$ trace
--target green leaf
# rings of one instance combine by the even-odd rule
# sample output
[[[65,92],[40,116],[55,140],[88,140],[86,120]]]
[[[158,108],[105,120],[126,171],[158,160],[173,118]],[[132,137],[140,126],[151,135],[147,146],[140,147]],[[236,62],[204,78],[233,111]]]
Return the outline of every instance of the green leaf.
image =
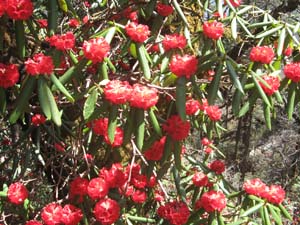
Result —
[[[144,115],[145,114],[143,109],[136,109],[136,144],[139,150],[142,150],[144,141],[145,126]]]
[[[258,78],[258,74],[257,76],[254,72],[251,72],[253,80],[259,94],[267,106],[268,105],[270,108],[271,106],[271,105],[268,98],[263,90],[260,85],[258,81],[256,80],[260,78]]]
[[[115,132],[117,125],[118,108],[118,105],[112,105],[109,113],[109,120],[108,131],[108,135],[110,143],[113,143],[114,141]]]
[[[116,27],[112,27],[110,28],[109,28],[105,36],[105,40],[109,43],[111,43],[112,40],[116,32]]]
[[[16,41],[18,56],[22,59],[24,58],[26,53],[25,42],[26,38],[25,37],[25,30],[23,20],[16,20],[15,23],[16,37]]]
[[[290,220],[291,221],[294,219],[292,217],[282,204],[277,205],[279,206],[279,208],[281,211],[284,217]]]
[[[274,210],[273,206],[269,204],[267,204],[267,206],[272,215],[272,216],[274,220],[277,225],[283,225],[282,222],[281,216],[278,214],[279,213],[275,211],[277,210]]]
[[[217,0],[217,9],[221,19],[222,19],[224,14],[223,7],[223,1],[221,0]]]
[[[135,108],[131,108],[129,113],[127,117],[125,118],[127,119],[124,127],[124,134],[123,143],[126,144],[130,142],[133,131],[135,118],[136,118],[135,115]]]
[[[264,205],[263,209],[265,221],[266,222],[265,225],[271,225],[270,216],[268,210],[269,209],[265,206]]]
[[[74,99],[68,91],[59,80],[54,74],[51,74],[50,79],[57,88],[59,90],[63,93],[70,102],[74,103],[75,101]]]
[[[132,221],[135,221],[145,223],[156,223],[156,220],[144,217],[134,216],[126,214],[125,217]]]
[[[182,146],[179,141],[175,141],[177,142],[174,142],[174,153],[175,165],[177,169],[178,170],[180,171],[182,166],[181,165],[181,156]]]
[[[261,38],[265,38],[263,37],[269,36],[274,33],[278,31],[283,28],[283,25],[280,25],[276,27],[269,30],[263,32],[255,36],[255,38],[259,39]]]
[[[269,106],[265,104],[263,104],[264,117],[265,119],[266,125],[269,130],[271,130],[271,111],[270,106]]]
[[[229,73],[231,79],[235,87],[243,94],[244,94],[243,86],[242,85],[238,78],[238,76],[234,68],[229,60],[226,60],[226,63],[227,69]]]
[[[218,212],[217,215],[218,221],[218,225],[225,225],[223,216],[222,216],[220,212]]]
[[[154,112],[154,110],[152,106],[149,111],[150,121],[152,125],[155,132],[156,132],[161,138],[162,134],[161,128]]]
[[[65,13],[69,12],[68,11],[68,6],[65,0],[58,0],[59,6],[61,10]]]
[[[142,44],[136,44],[137,54],[139,62],[140,65],[144,75],[145,79],[149,80],[151,77],[151,72],[148,61],[146,56],[147,52],[145,52],[146,50]]]
[[[178,0],[173,0],[172,2],[174,7],[177,12],[179,16],[182,20],[187,28],[188,27],[189,27],[188,21],[187,20],[178,2],[176,1]]]
[[[243,95],[242,91],[241,93],[238,89],[236,89],[233,96],[232,103],[232,110],[234,115],[237,116],[238,116],[240,108],[241,102]],[[246,83],[247,79],[247,76],[245,75],[243,75],[241,79],[241,86],[244,87]]]
[[[208,88],[208,94],[207,98],[210,105],[213,105],[215,100],[217,96],[218,88],[219,90],[219,85],[221,78],[223,70],[223,62],[219,62],[219,64],[217,68],[216,75],[215,73],[213,81],[210,84]]]
[[[85,102],[83,112],[83,116],[85,120],[88,120],[93,113],[95,109],[98,96],[98,92],[97,89],[94,89],[88,97]]]
[[[297,84],[293,82],[290,85],[289,89],[288,90],[288,101],[287,105],[288,103],[287,109],[288,119],[291,120],[292,118],[292,117],[294,110],[295,105],[296,93]]]
[[[49,0],[48,3],[47,9],[48,11],[48,34],[49,36],[55,34],[56,29],[58,24],[57,19],[58,21],[58,10],[57,1],[55,0]]]
[[[179,77],[177,80],[176,91],[176,107],[178,114],[184,122],[186,119],[186,79],[183,75],[183,77]]]
[[[0,114],[3,114],[5,112],[6,108],[6,94],[5,89],[0,87]]]
[[[279,39],[278,40],[277,55],[280,56],[282,55],[282,53],[284,46],[286,35],[286,30],[287,29],[283,28],[280,33]]]
[[[17,98],[15,108],[11,114],[9,118],[10,123],[15,123],[24,111],[26,107],[27,105],[28,107],[28,101],[31,96],[33,91],[35,87],[36,82],[36,78],[31,76],[26,80],[26,81],[23,87],[23,88]]]
[[[226,224],[229,225],[238,225],[246,223],[247,220],[245,218],[244,220],[240,220]]]
[[[241,214],[241,217],[245,217],[256,212],[257,211],[266,203],[262,202],[260,203],[259,203],[250,208]]]
[[[240,24],[242,28],[249,36],[249,37],[253,38],[253,35],[252,34],[248,29],[244,23],[243,19],[239,17],[237,17],[237,20],[239,24]]]
[[[103,63],[100,63],[99,68],[100,66],[100,70],[101,80],[107,80],[109,79],[108,74],[108,68],[106,63],[105,62],[101,62]]]
[[[237,39],[237,18],[235,17],[234,16],[231,22],[231,31],[233,39]]]
[[[45,91],[47,84],[47,83],[43,77],[40,77],[38,80],[38,96],[41,107],[42,110],[46,117],[50,120],[51,118],[51,114],[50,105],[48,101],[47,95],[46,95]]]
[[[186,193],[184,188],[181,184],[181,180],[180,175],[178,169],[174,166],[172,169],[173,176],[174,180],[178,195],[179,195],[182,200],[182,201],[186,202]]]

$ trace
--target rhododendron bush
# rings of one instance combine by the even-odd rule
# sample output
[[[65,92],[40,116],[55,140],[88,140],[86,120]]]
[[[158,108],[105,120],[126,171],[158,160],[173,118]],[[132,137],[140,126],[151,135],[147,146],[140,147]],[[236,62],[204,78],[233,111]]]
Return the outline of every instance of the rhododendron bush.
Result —
[[[242,117],[256,105],[263,110],[267,128],[271,129],[276,107],[286,107],[287,118],[291,119],[298,102],[300,73],[298,45],[299,26],[276,20],[265,11],[254,5],[245,5],[239,0],[197,1],[161,0],[84,1],[60,0],[0,0],[0,98],[1,128],[0,135],[1,189],[1,224],[41,224],[50,225],[103,224],[152,224],[193,225],[283,224],[292,219],[287,209],[285,191],[279,184],[266,184],[258,178],[246,180],[240,189],[225,179],[226,167],[226,156],[217,145],[220,134],[228,132],[223,126],[223,104],[229,104],[232,115],[237,118]],[[44,185],[48,187],[49,195],[40,197]],[[199,143],[194,146],[188,140],[196,136]],[[230,90],[231,94],[227,96],[223,95],[223,88]],[[233,46],[239,46],[239,52],[232,54]]]

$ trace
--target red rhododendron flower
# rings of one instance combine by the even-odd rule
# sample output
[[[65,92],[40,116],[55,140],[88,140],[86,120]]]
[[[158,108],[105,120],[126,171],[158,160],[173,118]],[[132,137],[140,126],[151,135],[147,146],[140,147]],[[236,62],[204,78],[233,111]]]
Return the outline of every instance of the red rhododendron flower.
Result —
[[[263,78],[262,79],[271,87],[268,87],[261,82],[259,82],[259,83],[261,87],[268,96],[270,96],[278,90],[280,85],[280,81],[278,76],[272,76],[265,75],[261,77]]]
[[[7,6],[6,0],[0,0],[0,17],[5,13],[6,9],[6,4]]]
[[[201,143],[202,145],[207,146],[211,145],[213,142],[207,138],[205,136],[203,139],[202,137]]]
[[[163,126],[163,128],[173,140],[180,141],[184,139],[188,136],[190,128],[190,123],[187,121],[185,121],[181,120],[180,116],[176,115],[172,115]]]
[[[155,175],[151,175],[151,176],[147,182],[147,187],[153,188],[157,183],[157,180]]]
[[[7,197],[9,202],[19,205],[19,204],[23,204],[23,203],[28,196],[28,191],[25,186],[21,183],[19,182],[15,182],[17,183],[12,183],[8,188]]]
[[[268,64],[274,59],[275,55],[275,54],[272,48],[267,46],[256,46],[258,47],[253,47],[250,52],[250,60],[254,62],[259,62],[264,64]]]
[[[198,101],[194,99],[190,99],[186,101],[186,114],[189,115],[193,115],[197,113],[200,108],[200,104],[199,101]]]
[[[107,133],[108,125],[108,118],[101,118],[94,120],[92,123],[92,129],[95,134],[100,135],[105,135]]]
[[[14,86],[17,82],[19,79],[19,73],[18,69],[16,65],[12,64],[7,65],[0,63],[0,87],[4,88],[8,88]]]
[[[33,13],[33,3],[30,1],[32,0],[7,0],[6,3],[6,12],[8,16],[12,19],[17,20],[27,20]]]
[[[27,225],[44,225],[42,223],[36,220],[31,220],[29,221],[28,221],[24,224]]]
[[[173,56],[169,65],[170,71],[179,77],[184,76],[185,76],[188,78],[189,78],[194,74],[196,73],[198,64],[198,61],[195,56],[189,55],[185,55],[181,56],[177,54]]]
[[[210,154],[213,150],[213,149],[209,147],[205,147],[204,151],[206,154]]]
[[[209,183],[209,181],[207,175],[201,172],[195,172],[192,179],[193,184],[198,187],[204,187],[208,185]]]
[[[131,40],[138,43],[142,43],[149,37],[150,33],[149,27],[147,25],[139,24],[133,22],[129,22],[125,27],[126,34],[130,37]]]
[[[139,84],[134,84],[133,87],[131,97],[129,100],[131,106],[134,107],[146,110],[154,106],[155,106],[158,101],[158,93],[156,89],[154,88],[150,88],[146,86]]]
[[[263,197],[266,198],[267,201],[274,204],[281,204],[283,201],[285,197],[285,192],[283,188],[281,186],[277,185],[272,185],[270,186],[269,186],[266,192],[265,192]]]
[[[122,186],[120,187],[119,188],[118,190],[120,194],[126,196],[126,197],[130,197],[134,192],[135,188],[134,189],[133,185],[128,185],[127,183]]]
[[[218,106],[216,106],[212,105],[214,106],[207,106],[205,110],[206,113],[210,120],[214,121],[218,121],[220,120],[222,115],[222,111],[220,110]]]
[[[71,182],[69,186],[70,187],[69,191],[69,195],[71,200],[75,199],[79,201],[77,202],[81,202],[83,201],[83,197],[88,194],[88,189],[89,182],[87,179],[79,177],[77,177],[72,181]]]
[[[176,33],[175,34],[167,35],[164,38],[162,42],[163,47],[165,51],[168,51],[172,49],[177,49],[177,48],[181,49],[185,48],[186,44],[187,44],[186,39],[184,36]]]
[[[132,185],[136,188],[138,188],[142,189],[146,187],[147,183],[147,177],[145,175],[141,174],[135,174],[137,175],[133,175],[131,181],[130,181]]]
[[[96,220],[100,222],[103,225],[110,225],[112,224],[119,218],[120,214],[120,207],[116,201],[108,198],[107,199],[103,199],[96,203],[94,210],[94,214],[96,218]]]
[[[63,210],[61,206],[57,203],[54,203],[54,202],[47,205],[43,208],[41,213],[41,217],[43,221],[46,225],[57,225],[61,224],[62,210]]]
[[[132,201],[136,203],[144,203],[146,201],[147,197],[147,195],[145,191],[140,190],[136,190],[132,193],[131,197]]]
[[[223,161],[219,160],[217,160],[213,161],[211,164],[210,162],[209,168],[215,172],[216,174],[220,174],[224,172],[225,170],[225,165]]]
[[[127,180],[127,177],[123,171],[123,168],[121,164],[119,163],[114,163],[109,170],[106,168],[102,168],[99,173],[99,177],[103,178],[108,184],[109,187],[111,188],[115,188],[123,186]]]
[[[37,21],[41,29],[42,28],[47,28],[48,27],[48,23],[47,19],[38,19]]]
[[[105,142],[113,147],[117,147],[121,146],[123,142],[124,132],[120,127],[116,127],[115,133],[114,136],[114,140],[112,144],[111,141],[110,141],[108,136],[108,132],[106,132],[104,136],[104,140]]]
[[[87,186],[87,191],[90,198],[95,199],[99,199],[103,198],[108,194],[109,188],[109,187],[106,181],[102,178],[93,178],[89,183],[88,188]]]
[[[284,69],[284,73],[286,77],[290,79],[294,82],[299,82],[300,80],[300,63],[298,62],[296,63],[292,63],[285,65]]]
[[[46,38],[46,41],[50,43],[50,46],[54,46],[56,49],[64,51],[65,50],[69,50],[74,48],[75,44],[75,37],[73,33],[72,32],[68,32],[65,34],[59,35],[55,35]]]
[[[126,174],[127,174],[131,173],[132,177],[139,175],[141,171],[141,167],[140,164],[136,163],[132,163],[134,164],[129,164],[126,168]]]
[[[187,222],[190,215],[190,212],[187,205],[183,202],[173,201],[175,202],[166,203],[166,204],[159,207],[157,211],[157,214],[162,218],[168,220],[170,224],[175,225],[182,225],[186,223]]]
[[[218,39],[222,36],[224,32],[224,28],[222,23],[221,22],[213,21],[210,22],[206,21],[203,25],[203,32],[206,37],[217,40]]]
[[[254,195],[260,197],[262,197],[266,191],[267,185],[260,180],[259,178],[255,178],[255,179],[248,180],[244,182],[243,187],[243,188],[247,194]]]
[[[209,212],[213,212],[216,211],[221,212],[226,206],[226,197],[221,191],[217,191],[211,190],[212,191],[205,192],[201,197],[196,203],[196,208],[204,208],[205,211],[209,213]]]
[[[164,135],[159,141],[155,141],[151,147],[147,150],[144,153],[145,158],[148,160],[158,161],[159,160],[162,158],[164,150],[164,147],[166,138]]]
[[[165,4],[158,2],[156,5],[156,10],[159,15],[164,16],[168,16],[173,13],[174,10],[172,6],[167,4]]]
[[[79,26],[80,24],[80,23],[77,19],[71,18],[73,19],[70,19],[68,23],[70,27],[74,27],[75,28]]]
[[[289,46],[284,50],[284,55],[288,57],[292,55],[293,51],[293,48]]]
[[[200,110],[205,112],[207,107],[209,106],[208,101],[207,99],[202,99],[200,104],[200,108],[199,106]]]
[[[64,152],[65,151],[65,147],[66,147],[64,143],[62,142],[56,142],[55,144],[54,142],[54,147],[57,151]]]
[[[31,123],[35,126],[38,126],[45,123],[46,119],[43,115],[39,114],[34,114],[36,115],[33,115],[31,119]]]
[[[125,9],[122,13],[124,17],[132,21],[133,22],[137,23],[138,21],[138,15],[137,11],[132,11],[134,10],[130,7],[129,7]]]
[[[229,0],[229,1],[233,7],[239,7],[242,1],[243,0]],[[227,3],[226,0],[225,3]]]
[[[110,50],[110,46],[108,42],[102,37],[98,37],[98,38],[91,39],[88,41],[84,41],[83,46],[83,52],[85,57],[90,60],[94,63],[102,62],[107,55],[108,55]]]
[[[163,191],[159,190],[155,190],[154,193],[154,200],[158,202],[161,202],[165,200],[165,193]]]
[[[132,91],[132,87],[130,85],[127,81],[113,80],[107,83],[104,89],[104,91],[105,99],[109,101],[114,104],[123,104],[127,102],[130,99]]]
[[[81,209],[78,208],[70,204],[68,204],[64,206],[61,212],[61,222],[66,225],[77,225],[79,223],[83,216]]]
[[[34,76],[38,75],[43,74],[51,75],[54,69],[54,66],[52,58],[50,56],[46,56],[42,53],[38,53],[33,56],[33,59],[29,59],[26,61],[25,62],[25,68],[27,73]]]

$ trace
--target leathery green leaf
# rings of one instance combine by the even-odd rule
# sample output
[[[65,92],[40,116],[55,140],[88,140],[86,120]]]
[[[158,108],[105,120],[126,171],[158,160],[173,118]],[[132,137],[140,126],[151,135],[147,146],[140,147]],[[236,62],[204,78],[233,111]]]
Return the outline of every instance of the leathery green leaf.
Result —
[[[186,79],[183,75],[183,77],[179,77],[177,80],[176,91],[176,105],[177,111],[182,120],[185,121],[186,119],[186,105],[185,107],[186,101]]]
[[[144,141],[145,126],[144,115],[145,113],[143,109],[136,109],[136,144],[139,150],[143,150],[142,149]]]
[[[288,119],[291,120],[292,118],[292,117],[294,110],[296,96],[296,92],[297,84],[296,84],[293,82],[292,82],[289,88],[288,93],[288,105],[287,109]]]
[[[251,214],[252,214],[260,209],[260,208],[266,203],[263,202],[259,203],[250,208],[244,212],[242,213],[241,217],[245,217]]]
[[[23,20],[17,20],[16,22],[15,20],[16,39],[17,49],[19,57],[22,59],[25,57],[26,50],[25,47],[25,39],[26,41],[25,34],[25,30]]]
[[[271,107],[265,104],[263,104],[264,117],[265,119],[266,125],[269,130],[271,130],[272,126],[271,125]]]
[[[284,46],[286,34],[286,30],[287,29],[283,28],[280,33],[279,39],[278,39],[277,54],[279,56],[281,56]]]
[[[244,94],[243,86],[242,85],[234,68],[229,60],[227,60],[226,63],[227,69],[229,73],[231,79],[235,87],[243,94]]]
[[[221,79],[223,67],[223,62],[219,62],[219,64],[217,68],[216,74],[214,76],[213,80],[210,84],[208,88],[208,96],[207,98],[210,105],[213,105],[215,100],[217,96],[217,93],[219,88],[219,84]]]
[[[75,101],[74,99],[68,91],[59,80],[54,74],[51,74],[50,78],[53,83],[57,88],[59,90],[64,94],[69,101],[73,103]]]
[[[46,80],[41,77],[38,80],[38,96],[41,107],[42,110],[46,117],[50,120],[51,118],[51,114],[50,105],[48,101],[47,95],[46,95],[45,91],[47,84]]]
[[[233,39],[236,39],[237,37],[237,18],[235,17],[234,16],[231,22],[231,31]]]
[[[149,80],[151,77],[151,72],[148,61],[146,55],[148,53],[144,52],[146,51],[143,45],[141,44],[136,44],[137,54],[139,62],[140,65],[144,75],[145,79]]]
[[[154,109],[152,106],[149,110],[149,114],[151,123],[155,132],[161,137],[162,135],[161,127],[160,126],[157,119],[155,113],[154,114]]]
[[[84,106],[83,112],[83,116],[85,120],[88,120],[93,113],[95,109],[98,95],[98,93],[97,89],[94,89],[90,94],[86,100]]]
[[[258,76],[259,75],[257,75],[253,72],[251,72],[253,80],[259,94],[265,103],[266,104],[270,107],[271,107],[271,105],[268,98],[263,90],[260,85],[258,81],[257,82]]]
[[[114,142],[115,132],[117,125],[118,108],[118,105],[114,105],[116,104],[112,105],[109,113],[109,120],[108,131],[108,135],[110,143],[113,143]]]

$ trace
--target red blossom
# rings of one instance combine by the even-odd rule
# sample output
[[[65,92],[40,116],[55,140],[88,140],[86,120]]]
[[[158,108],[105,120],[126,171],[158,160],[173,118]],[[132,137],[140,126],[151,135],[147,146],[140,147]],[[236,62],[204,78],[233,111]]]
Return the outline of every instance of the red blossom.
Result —
[[[267,201],[274,204],[281,204],[283,201],[285,197],[285,192],[283,188],[281,186],[277,185],[271,185],[268,187],[268,191],[266,191],[263,197],[266,198]]]
[[[87,191],[90,198],[94,200],[96,199],[100,199],[105,197],[108,193],[109,189],[109,187],[106,181],[102,178],[93,178],[89,183],[88,188],[87,186]]]
[[[255,178],[255,179],[248,180],[244,182],[243,187],[243,188],[247,194],[254,195],[260,197],[261,197],[265,194],[267,186],[266,184],[262,182],[259,178]]]
[[[131,7],[129,7],[125,9],[122,13],[124,17],[132,21],[133,22],[138,23],[138,15],[137,11],[133,11]]]
[[[14,86],[17,82],[19,79],[19,73],[18,69],[16,65],[12,64],[7,65],[0,63],[0,87],[4,88],[8,88]]]
[[[217,174],[221,174],[222,173],[225,171],[225,165],[223,161],[219,160],[217,160],[213,161],[213,162],[209,164],[209,168]]]
[[[48,27],[48,23],[47,19],[38,19],[37,21],[41,29],[42,28],[47,28]]]
[[[263,78],[262,79],[271,87],[268,87],[261,82],[259,82],[259,83],[261,87],[268,96],[270,96],[278,90],[280,85],[280,81],[278,76],[274,76],[265,75],[261,77]]]
[[[119,218],[120,214],[120,207],[118,203],[116,201],[109,198],[105,199],[103,199],[96,203],[94,210],[94,214],[96,218],[96,220],[100,222],[103,225],[110,225],[112,224]]]
[[[64,206],[61,213],[61,222],[66,225],[77,225],[79,223],[83,216],[81,209],[78,208],[70,204],[68,204]]]
[[[154,193],[154,200],[158,202],[161,202],[165,200],[165,195],[163,191],[159,190],[155,190]]]
[[[7,6],[6,1],[7,0],[0,0],[0,17],[4,14],[6,10],[6,4]]]
[[[293,48],[289,46],[284,50],[284,55],[288,57],[292,55],[293,51]]]
[[[213,142],[206,137],[204,137],[203,139],[202,137],[201,143],[202,145],[207,146],[211,145]]]
[[[127,180],[127,177],[123,171],[123,168],[120,163],[114,163],[109,170],[106,168],[102,168],[99,173],[99,177],[103,178],[107,183],[110,188],[117,188],[123,186]]]
[[[250,52],[250,60],[254,62],[259,62],[264,64],[268,64],[274,59],[275,55],[275,54],[272,48],[267,46],[256,46],[258,47],[253,47]]]
[[[197,113],[200,108],[200,104],[199,101],[198,101],[194,99],[190,99],[186,101],[186,114],[189,115],[193,115]]]
[[[229,0],[229,1],[233,7],[239,7],[241,4],[242,0]],[[225,3],[227,3],[226,0]]]
[[[190,128],[190,122],[181,120],[180,116],[176,115],[172,115],[166,122],[163,126],[163,128],[173,140],[180,141],[184,139],[188,136]]]
[[[57,203],[54,202],[47,205],[43,208],[41,213],[41,217],[43,221],[46,225],[57,225],[61,224],[62,208],[58,203]]]
[[[28,191],[25,186],[22,183],[18,182],[14,182],[16,183],[12,183],[8,188],[7,197],[9,202],[10,202],[17,205],[23,204],[23,203],[28,196]]]
[[[175,56],[174,54],[169,65],[170,71],[179,77],[184,76],[188,78],[189,79],[192,75],[196,73],[198,64],[198,61],[196,57],[192,55],[183,55],[183,56],[176,54]]]
[[[65,147],[66,147],[64,143],[62,142],[56,142],[55,144],[54,142],[54,147],[57,151],[64,152],[65,151]]]
[[[168,16],[173,13],[174,10],[172,6],[167,4],[165,4],[158,2],[156,5],[156,10],[159,15],[167,17],[165,16]]]
[[[193,184],[198,187],[204,187],[208,185],[209,183],[209,181],[207,175],[201,172],[195,172],[192,179]]]
[[[157,183],[157,180],[155,175],[153,175],[148,179],[147,183],[147,187],[153,188]]]
[[[32,59],[27,59],[29,60],[25,61],[25,68],[27,73],[33,76],[44,74],[51,75],[54,69],[54,66],[52,58],[50,56],[46,56],[42,53],[37,53],[39,54],[35,54]]]
[[[79,177],[77,177],[72,181],[71,182],[69,186],[69,195],[71,200],[76,199],[77,197],[78,202],[82,202],[83,201],[83,197],[88,194],[88,188],[89,182],[87,179]]]
[[[200,105],[200,110],[205,112],[208,106],[209,106],[208,101],[207,99],[202,99]]]
[[[6,12],[8,16],[12,19],[17,20],[26,20],[30,18],[33,13],[33,4],[31,0],[7,0],[6,5]]]
[[[73,19],[70,19],[68,23],[70,27],[74,27],[75,28],[79,26],[80,25],[80,21],[79,23],[78,19],[77,19],[71,18]]]
[[[211,106],[207,106],[205,110],[206,113],[210,120],[214,121],[218,121],[220,120],[222,115],[222,111],[220,110],[218,106],[213,105]]]
[[[97,37],[99,38],[95,38],[88,40],[90,41],[84,41],[83,46],[83,52],[85,57],[90,60],[94,63],[102,62],[107,55],[108,55],[110,50],[110,46],[108,42],[102,37]]]
[[[145,191],[140,190],[136,190],[132,193],[131,197],[132,201],[136,203],[144,203],[146,201],[147,197],[147,195]]]
[[[224,28],[222,23],[221,22],[213,21],[210,22],[206,21],[203,25],[203,32],[206,37],[216,40],[223,36],[224,31]]]
[[[28,221],[24,224],[27,225],[44,225],[42,223],[36,220],[31,220],[29,221]]]
[[[39,114],[34,114],[36,115],[33,115],[31,119],[31,123],[35,126],[38,126],[45,123],[46,119],[43,115]]]
[[[176,33],[175,34],[167,35],[164,38],[162,42],[163,47],[165,51],[168,51],[172,49],[181,49],[185,48],[186,44],[187,44],[186,39],[184,36]]]
[[[298,82],[300,81],[300,63],[298,62],[295,62],[285,65],[284,69],[284,73],[287,78],[292,80],[292,81],[297,83]]]
[[[163,156],[164,148],[166,138],[164,135],[159,141],[155,141],[151,147],[144,152],[144,155],[147,160],[159,161],[162,157]]]
[[[123,142],[124,132],[120,127],[116,127],[115,133],[114,136],[114,140],[112,144],[111,141],[110,141],[108,136],[108,132],[106,132],[104,136],[104,140],[105,142],[113,147],[117,147],[121,146]]]
[[[131,97],[129,100],[130,105],[133,107],[134,107],[146,110],[154,106],[155,106],[159,99],[157,89],[148,87],[137,83],[138,84],[134,84],[133,87]]]
[[[108,118],[100,118],[95,120],[91,122],[92,126],[92,129],[95,134],[100,135],[105,135],[107,133],[108,125]]]
[[[138,188],[142,189],[146,187],[147,183],[147,177],[145,175],[141,174],[135,174],[137,175],[133,175],[131,181],[130,181],[132,185],[136,188]]]
[[[206,154],[210,154],[213,150],[213,149],[209,147],[205,147],[204,151]]]
[[[174,201],[172,202],[166,203],[166,204],[159,207],[157,211],[157,214],[162,218],[168,220],[170,224],[175,225],[182,225],[186,223],[187,222],[190,215],[190,212],[187,205],[183,202]]]
[[[138,43],[142,43],[149,37],[150,33],[149,27],[147,25],[139,24],[138,24],[134,22],[129,22],[125,27],[126,34],[130,37],[131,40]]]
[[[75,37],[73,33],[72,32],[68,32],[65,34],[59,35],[55,35],[46,38],[46,41],[50,43],[50,46],[52,46],[61,51],[73,49],[75,46]]]
[[[127,102],[130,99],[132,91],[132,88],[127,81],[113,80],[107,83],[104,89],[104,93],[105,99],[109,101],[114,104],[123,104]]]
[[[220,191],[210,190],[212,191],[205,192],[201,197],[196,203],[196,208],[204,208],[205,211],[209,213],[212,212],[216,211],[221,212],[226,206],[226,196]]]

